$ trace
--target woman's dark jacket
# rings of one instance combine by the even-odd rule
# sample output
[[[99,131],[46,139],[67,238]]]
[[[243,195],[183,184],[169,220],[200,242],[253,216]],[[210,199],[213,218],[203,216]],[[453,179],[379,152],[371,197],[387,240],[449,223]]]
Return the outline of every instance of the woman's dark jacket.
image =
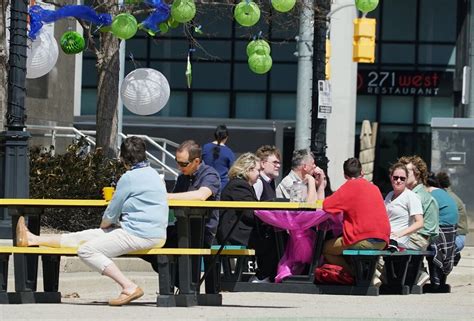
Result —
[[[245,245],[249,245],[249,239],[252,231],[255,225],[254,211],[249,209],[241,210],[228,209],[220,211],[219,225],[217,235],[218,240],[221,245],[222,243],[236,221],[240,215],[240,220],[229,238],[227,239],[226,244]],[[221,201],[258,201],[254,189],[246,180],[239,178],[234,178],[228,182],[221,194]]]

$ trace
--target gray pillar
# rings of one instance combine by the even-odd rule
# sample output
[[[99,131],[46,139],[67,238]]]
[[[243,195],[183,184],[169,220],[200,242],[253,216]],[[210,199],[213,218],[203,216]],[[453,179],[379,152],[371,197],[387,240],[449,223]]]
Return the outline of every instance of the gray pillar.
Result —
[[[313,34],[314,12],[312,0],[303,0],[300,18],[299,34],[297,38],[298,50],[297,54],[298,58],[297,90],[296,113],[295,148],[298,149],[309,148],[311,135],[311,119],[312,97],[313,49]]]

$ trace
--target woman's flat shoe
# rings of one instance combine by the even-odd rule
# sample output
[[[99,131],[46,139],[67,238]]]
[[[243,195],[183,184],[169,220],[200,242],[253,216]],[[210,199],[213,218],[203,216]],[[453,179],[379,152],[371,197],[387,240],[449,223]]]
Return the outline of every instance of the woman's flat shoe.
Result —
[[[20,216],[17,223],[16,230],[16,246],[21,247],[28,247],[28,233],[27,235],[28,230],[26,226],[24,217]]]
[[[123,292],[120,294],[118,298],[110,300],[108,305],[115,306],[120,306],[125,305],[131,302],[132,301],[137,299],[144,295],[144,294],[143,290],[139,287],[137,287],[133,293],[129,294],[127,294]]]

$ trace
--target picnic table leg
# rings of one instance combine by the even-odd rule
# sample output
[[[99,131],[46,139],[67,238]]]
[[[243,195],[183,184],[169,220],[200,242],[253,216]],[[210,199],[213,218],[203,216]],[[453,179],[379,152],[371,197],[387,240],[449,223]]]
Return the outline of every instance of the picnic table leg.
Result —
[[[9,303],[7,291],[8,279],[8,263],[10,254],[8,253],[4,253],[6,254],[0,254],[0,304],[5,304]]]
[[[174,295],[174,282],[172,282],[170,266],[170,258],[165,255],[158,255],[155,259],[157,260],[159,283],[159,294],[157,298],[157,306],[162,307],[176,307],[176,301]],[[174,261],[175,257],[171,255],[171,260]]]
[[[179,287],[180,294],[175,297],[177,306],[188,306],[197,305],[197,296],[195,291],[191,288],[192,278],[192,263],[189,255],[182,255],[178,257],[178,265]],[[190,233],[190,219],[182,209],[176,209],[175,214],[178,219],[177,220],[178,248],[189,248],[191,244],[189,237]]]
[[[45,292],[58,292],[59,284],[59,278],[60,262],[61,256],[57,255],[42,255],[43,277],[43,286]]]

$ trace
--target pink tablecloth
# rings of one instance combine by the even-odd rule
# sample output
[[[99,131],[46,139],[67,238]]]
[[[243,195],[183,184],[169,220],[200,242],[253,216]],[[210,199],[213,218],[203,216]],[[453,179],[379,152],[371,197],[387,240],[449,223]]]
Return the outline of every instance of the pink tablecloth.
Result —
[[[306,264],[311,263],[316,237],[316,233],[309,228],[313,226],[318,226],[333,231],[334,235],[340,235],[342,232],[342,214],[335,215],[327,213],[323,210],[309,211],[256,210],[254,214],[266,223],[279,228],[288,230],[289,237],[285,252],[278,265],[277,275],[274,281],[278,283],[287,277],[296,274],[301,274]]]

